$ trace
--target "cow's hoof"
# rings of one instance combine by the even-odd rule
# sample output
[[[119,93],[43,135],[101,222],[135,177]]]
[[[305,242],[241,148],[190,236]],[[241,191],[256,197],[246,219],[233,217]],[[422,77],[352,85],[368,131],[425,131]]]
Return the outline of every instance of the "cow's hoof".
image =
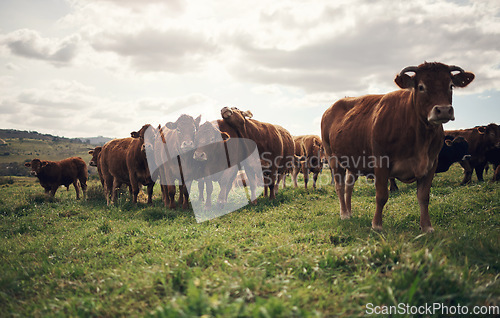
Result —
[[[432,226],[427,226],[429,227],[425,227],[421,228],[424,233],[430,233],[434,232],[434,230]]]
[[[251,204],[255,206],[257,205],[257,199],[255,199],[251,201]]]
[[[373,225],[372,223],[372,228],[374,231],[381,232],[383,230],[382,225]]]
[[[341,214],[340,216],[342,220],[350,219],[352,214],[346,213],[345,214]]]

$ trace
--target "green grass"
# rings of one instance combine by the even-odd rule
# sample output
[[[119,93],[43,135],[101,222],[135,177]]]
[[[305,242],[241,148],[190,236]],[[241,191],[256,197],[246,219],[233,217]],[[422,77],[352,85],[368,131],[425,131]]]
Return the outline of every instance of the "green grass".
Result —
[[[359,179],[353,197],[353,218],[340,221],[337,198],[331,185],[324,185],[316,190],[299,188],[280,190],[274,203],[260,197],[257,206],[248,206],[222,217],[198,224],[191,210],[167,210],[161,205],[159,189],[155,189],[154,205],[131,205],[124,191],[116,206],[107,207],[98,181],[91,181],[87,201],[76,201],[74,189],[61,188],[52,200],[47,199],[34,178],[14,178],[0,186],[0,316],[93,316],[104,317],[127,316],[178,317],[300,317],[363,316],[368,303],[378,306],[403,303],[417,306],[435,302],[450,306],[456,305],[467,306],[500,305],[500,183],[475,183],[460,187],[461,171],[455,165],[450,172],[435,176],[432,190],[430,212],[435,233],[422,235],[418,227],[419,216],[415,184],[399,184],[401,192],[391,195],[384,211],[384,230],[379,233],[370,229],[375,206],[374,187]]]

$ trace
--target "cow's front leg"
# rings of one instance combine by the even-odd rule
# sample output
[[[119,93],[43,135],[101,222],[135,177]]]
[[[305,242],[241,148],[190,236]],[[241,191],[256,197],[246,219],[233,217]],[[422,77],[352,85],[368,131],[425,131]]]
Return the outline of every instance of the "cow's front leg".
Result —
[[[374,217],[372,221],[372,228],[377,231],[382,231],[382,212],[385,205],[388,200],[389,196],[388,183],[389,170],[386,168],[376,168],[375,171],[376,200],[376,209]]]
[[[434,175],[434,170],[422,178],[417,180],[417,197],[420,208],[420,227],[423,232],[429,233],[434,231],[430,221],[430,218],[428,210],[430,194],[430,190],[432,182]]]
[[[354,186],[358,176],[356,175],[352,172],[348,170],[347,169],[347,173],[345,181],[345,201],[347,214],[350,218],[352,216],[351,201]]]
[[[147,203],[150,205],[152,205],[152,201],[153,191],[154,183],[152,184],[147,185],[148,199]]]

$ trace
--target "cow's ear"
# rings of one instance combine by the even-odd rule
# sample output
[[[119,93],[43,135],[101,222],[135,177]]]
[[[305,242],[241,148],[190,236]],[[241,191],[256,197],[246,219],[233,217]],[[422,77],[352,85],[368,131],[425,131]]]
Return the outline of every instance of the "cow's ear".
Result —
[[[414,76],[410,76],[406,74],[400,74],[395,77],[395,82],[400,88],[404,89],[408,89],[416,87],[415,86]]]
[[[24,165],[27,167],[31,167],[31,162],[26,162]]]
[[[243,113],[244,117],[248,117],[249,119],[253,117],[253,113],[249,110],[248,110],[244,112]]]
[[[48,165],[48,162],[46,161],[42,161],[41,163],[41,167],[44,167]]]
[[[91,155],[93,155],[94,151],[95,150],[91,150],[87,152]]]
[[[476,76],[472,73],[468,72],[460,72],[460,73],[453,75],[452,76],[452,81],[455,86],[460,87],[465,87],[470,83],[472,82],[475,77]]]
[[[482,126],[481,127],[477,127],[477,132],[478,130],[479,134],[486,134],[486,128]]]
[[[221,132],[221,135],[223,140],[227,140],[230,139],[229,133],[228,135],[226,132]]]
[[[452,147],[452,140],[448,139],[445,139],[445,144],[450,147],[451,145]]]
[[[134,138],[138,138],[140,137],[140,133],[136,131],[132,132],[131,133],[131,137]]]
[[[169,122],[165,124],[165,127],[169,129],[174,130],[177,128],[177,124],[173,122]]]
[[[197,130],[199,129],[199,125],[201,121],[201,115],[199,115],[195,120],[195,125]]]

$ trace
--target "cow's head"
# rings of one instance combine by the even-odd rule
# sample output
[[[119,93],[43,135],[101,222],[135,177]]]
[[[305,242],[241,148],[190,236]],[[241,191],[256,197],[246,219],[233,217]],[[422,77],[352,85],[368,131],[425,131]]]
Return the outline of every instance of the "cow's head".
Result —
[[[34,176],[38,176],[38,175],[42,169],[44,167],[48,164],[47,163],[46,161],[41,161],[41,160],[37,158],[35,159],[34,159],[30,162],[26,162],[24,165],[31,168],[31,170],[30,174]]]
[[[154,136],[155,134],[155,129],[149,124],[145,124],[139,131],[135,131],[131,132],[131,137],[134,138],[138,139],[142,142],[141,151],[146,154],[146,149],[152,149],[154,145],[154,138],[150,138],[150,136]],[[146,133],[148,131],[151,133]],[[147,136],[148,138],[145,137]]]
[[[98,159],[100,153],[102,149],[102,147],[100,146],[98,146],[88,152],[92,157],[89,163],[90,166],[94,166],[97,167]]]
[[[458,161],[462,161],[469,160],[471,157],[468,150],[468,142],[461,136],[454,137],[452,136],[446,135],[443,147],[449,147],[450,151],[451,149],[453,153],[453,159]]]
[[[414,105],[418,113],[425,118],[430,124],[439,125],[455,119],[452,104],[452,93],[454,87],[466,87],[475,77],[473,73],[467,72],[456,66],[450,66],[440,63],[424,63],[417,67],[413,66],[404,68],[395,79],[396,84],[403,89],[410,89],[414,91]],[[413,76],[407,75],[411,72],[415,74]]]
[[[221,115],[224,120],[234,128],[238,131],[246,136],[246,124],[247,118],[249,119],[253,117],[252,111],[242,111],[235,107],[225,107],[221,109]]]
[[[221,111],[222,118],[225,120],[229,120],[230,122],[243,125],[247,117],[248,118],[252,118],[253,114],[249,111],[242,111],[235,107],[223,107]]]
[[[224,142],[225,140],[229,139],[229,135],[225,132],[221,132],[218,127],[214,124],[207,121],[199,127],[195,137],[195,141],[196,151],[194,152],[193,159],[201,162],[209,160],[210,153],[210,149],[215,149],[216,143],[220,142]]]
[[[175,130],[175,142],[178,146],[180,151],[188,151],[194,149],[194,143],[196,131],[199,129],[200,119],[201,121],[201,115],[194,119],[191,116],[183,114],[178,118],[176,122],[170,122],[165,125],[168,129]]]
[[[475,127],[478,132],[483,138],[484,141],[483,144],[487,151],[488,150],[500,147],[500,128],[497,124],[491,123],[490,125],[484,126]]]

